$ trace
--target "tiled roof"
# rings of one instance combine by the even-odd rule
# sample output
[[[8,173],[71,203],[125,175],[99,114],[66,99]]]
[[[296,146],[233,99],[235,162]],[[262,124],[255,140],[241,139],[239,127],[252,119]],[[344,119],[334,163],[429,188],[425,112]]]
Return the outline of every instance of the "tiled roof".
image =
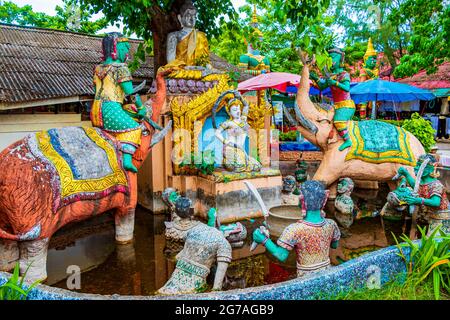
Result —
[[[406,83],[418,87],[426,89],[450,88],[450,62],[445,62],[438,66],[437,72],[432,74],[428,75],[424,69],[411,77],[395,80],[402,83]]]
[[[101,37],[49,29],[0,24],[0,102],[11,103],[77,96],[93,95],[92,78],[93,67],[101,61]],[[143,79],[153,79],[153,58],[148,56],[146,62],[132,75],[136,78]],[[238,71],[237,67],[232,65],[215,55],[211,54],[212,65],[218,69],[226,71]],[[139,40],[130,40],[131,48],[131,55],[136,50],[140,42]]]

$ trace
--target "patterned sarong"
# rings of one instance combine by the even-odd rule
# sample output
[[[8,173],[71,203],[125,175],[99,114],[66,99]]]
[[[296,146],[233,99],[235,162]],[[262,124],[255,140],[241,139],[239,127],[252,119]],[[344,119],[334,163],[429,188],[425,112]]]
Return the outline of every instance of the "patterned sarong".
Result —
[[[84,127],[65,127],[67,128],[53,129],[39,132],[29,138],[28,142],[30,149],[34,155],[47,165],[52,174],[52,188],[55,195],[54,207],[55,211],[63,206],[76,201],[102,198],[113,192],[121,192],[128,193],[128,184],[127,177],[123,169],[118,152],[118,145],[99,129]]]
[[[416,160],[410,146],[409,138],[407,133],[404,129],[384,122],[372,120],[366,121],[350,121],[348,127],[349,134],[352,144],[345,160],[357,159],[373,163],[378,163],[393,162],[411,166],[415,166]]]

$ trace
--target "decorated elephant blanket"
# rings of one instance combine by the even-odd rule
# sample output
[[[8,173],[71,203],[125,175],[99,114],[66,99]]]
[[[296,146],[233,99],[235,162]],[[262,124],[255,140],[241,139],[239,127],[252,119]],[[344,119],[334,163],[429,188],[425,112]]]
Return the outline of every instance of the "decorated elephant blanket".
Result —
[[[75,201],[101,198],[113,192],[121,192],[128,193],[128,181],[120,159],[117,142],[97,128],[81,127],[65,127],[36,133],[28,138],[28,146],[33,155],[42,161],[52,174],[52,187],[55,195],[54,210]]]
[[[348,131],[352,144],[346,156],[346,160],[357,159],[373,163],[393,162],[411,166],[415,166],[416,160],[410,146],[409,137],[407,133],[403,128],[379,121],[372,120],[366,121],[349,121]]]

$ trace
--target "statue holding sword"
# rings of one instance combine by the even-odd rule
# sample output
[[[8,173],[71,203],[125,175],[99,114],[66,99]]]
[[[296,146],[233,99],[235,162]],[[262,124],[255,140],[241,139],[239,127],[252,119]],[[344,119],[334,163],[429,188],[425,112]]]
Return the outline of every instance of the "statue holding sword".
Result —
[[[305,220],[300,220],[287,226],[276,243],[270,239],[268,229],[262,226],[254,231],[253,236],[253,241],[258,244],[263,244],[270,253],[276,258],[281,261],[285,261],[288,257],[290,251],[294,248],[297,256],[297,276],[301,277],[307,274],[328,268],[330,264],[329,251],[330,247],[336,250],[340,236],[340,231],[335,221],[330,219],[326,219],[321,215],[321,211],[325,205],[328,197],[329,191],[325,189],[322,183],[314,180],[310,180],[303,183],[300,188],[299,205],[302,211],[306,212]]]

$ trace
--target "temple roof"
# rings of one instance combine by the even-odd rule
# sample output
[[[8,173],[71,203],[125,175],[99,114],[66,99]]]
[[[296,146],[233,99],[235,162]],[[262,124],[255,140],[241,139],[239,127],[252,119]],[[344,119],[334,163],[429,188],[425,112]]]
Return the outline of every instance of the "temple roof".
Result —
[[[0,103],[12,104],[26,102],[78,96],[93,96],[92,74],[94,66],[101,61],[101,36],[95,36],[72,32],[30,27],[26,27],[0,23]],[[153,65],[153,57],[148,56],[145,62],[134,72],[133,77],[137,80],[147,79],[148,85],[154,74]],[[226,72],[234,71],[239,72],[238,68],[219,57],[211,53],[211,62],[213,67]],[[142,41],[130,39],[131,55],[135,52]]]
[[[437,89],[450,88],[450,62],[445,62],[438,66],[438,72],[428,75],[424,69],[413,76],[396,80],[397,82],[406,83],[418,87],[425,89]]]

